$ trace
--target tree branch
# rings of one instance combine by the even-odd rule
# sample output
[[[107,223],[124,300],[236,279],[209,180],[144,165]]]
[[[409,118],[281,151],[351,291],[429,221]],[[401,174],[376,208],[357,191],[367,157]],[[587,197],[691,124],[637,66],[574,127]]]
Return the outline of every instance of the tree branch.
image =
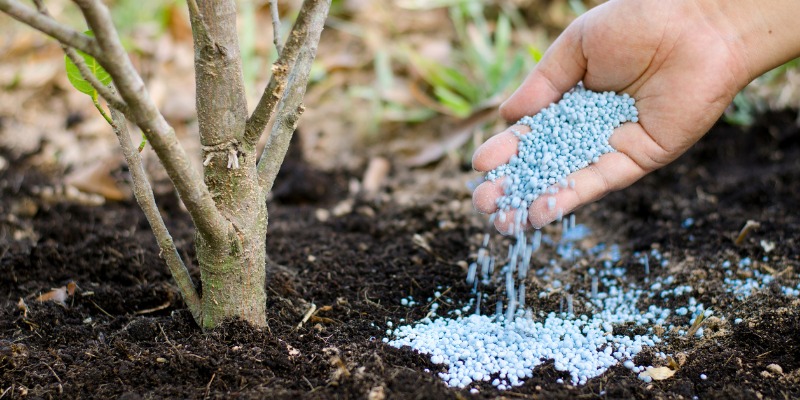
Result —
[[[156,238],[160,251],[159,256],[164,259],[177,285],[184,300],[196,321],[202,321],[202,306],[201,299],[196,290],[188,271],[179,254],[172,238],[168,231],[159,211],[137,147],[131,141],[125,118],[122,112],[112,107],[111,112],[113,122],[112,126],[121,146],[123,154],[128,165],[132,180],[133,191],[138,204],[143,211]]]
[[[269,122],[274,116],[275,110],[287,90],[287,82],[290,75],[296,66],[298,56],[302,47],[311,44],[316,47],[332,0],[306,0],[303,5],[279,58],[272,67],[272,76],[254,111],[248,119],[244,139],[245,143],[255,145]],[[316,40],[305,40],[314,36]]]
[[[307,87],[308,79],[313,62],[315,58],[321,33],[327,13],[327,6],[323,12],[317,13],[313,19],[309,29],[308,36],[288,83],[289,88],[284,98],[279,105],[275,122],[264,150],[258,164],[259,183],[266,192],[270,191],[288,149],[291,138],[297,125],[298,120],[304,110],[302,102]],[[330,1],[326,1],[326,5],[330,6]]]
[[[95,39],[91,37],[59,23],[52,18],[24,5],[16,0],[0,0],[0,10],[17,20],[54,38],[62,44],[78,49],[96,58],[99,56],[100,50]]]
[[[276,49],[279,55],[283,52],[283,47],[281,37],[281,25],[278,7],[278,0],[270,0],[270,11],[272,19],[273,31],[273,41]]]
[[[129,118],[139,126],[157,154],[187,209],[200,235],[207,239],[221,242],[229,239],[232,232],[231,224],[220,213],[204,181],[190,164],[189,159],[171,127],[160,113],[150,97],[141,78],[136,71],[122,45],[107,8],[100,0],[74,0],[82,12],[88,24],[93,31],[101,51],[95,57],[111,76],[117,89],[129,108]]]

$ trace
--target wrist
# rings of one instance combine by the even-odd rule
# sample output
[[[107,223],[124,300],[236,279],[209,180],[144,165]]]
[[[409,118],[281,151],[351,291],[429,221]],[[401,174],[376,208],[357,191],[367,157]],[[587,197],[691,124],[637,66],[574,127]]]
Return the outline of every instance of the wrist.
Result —
[[[709,24],[714,27],[729,46],[734,55],[743,65],[745,72],[743,85],[771,69],[800,56],[800,25],[797,21],[797,15],[800,15],[800,0],[696,0],[697,5],[702,8]]]

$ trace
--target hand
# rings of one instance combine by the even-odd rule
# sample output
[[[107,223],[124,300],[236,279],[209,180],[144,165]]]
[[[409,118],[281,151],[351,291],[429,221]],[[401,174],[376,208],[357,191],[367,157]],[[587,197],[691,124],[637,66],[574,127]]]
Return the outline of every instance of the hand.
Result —
[[[570,175],[567,179],[574,180],[574,188],[561,188],[556,195],[556,208],[547,207],[549,195],[540,196],[529,208],[529,223],[538,228],[584,204],[597,200],[610,192],[627,187],[648,173],[673,161],[704,135],[728,106],[737,92],[753,79],[755,68],[747,59],[752,56],[727,29],[735,21],[720,15],[719,5],[713,1],[616,0],[596,7],[573,22],[550,47],[541,61],[517,90],[501,107],[501,114],[507,121],[515,121],[526,115],[532,115],[560,99],[563,94],[582,80],[587,90],[625,92],[635,98],[639,114],[639,123],[626,123],[613,133],[609,143],[618,151],[601,156],[598,162]],[[510,131],[530,132],[527,127],[514,126],[490,139],[474,153],[473,165],[476,170],[485,172],[507,162],[517,151],[518,140]],[[472,196],[477,211],[491,213],[497,210],[496,201],[504,192],[499,181],[481,183]],[[498,230],[508,234],[513,215],[495,219]]]

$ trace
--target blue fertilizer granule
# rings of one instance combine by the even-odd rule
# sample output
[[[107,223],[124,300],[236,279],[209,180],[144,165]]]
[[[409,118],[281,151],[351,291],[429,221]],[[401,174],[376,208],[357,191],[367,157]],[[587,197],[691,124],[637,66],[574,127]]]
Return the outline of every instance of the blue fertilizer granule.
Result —
[[[567,186],[566,177],[598,160],[601,155],[615,151],[608,142],[613,130],[625,122],[638,122],[638,111],[633,98],[626,94],[619,95],[614,92],[593,92],[580,85],[567,92],[557,104],[552,104],[534,116],[523,117],[516,123],[531,128],[530,134],[517,134],[520,140],[517,155],[512,156],[508,163],[500,166],[487,174],[486,179],[492,181],[505,176],[504,189],[505,195],[498,199],[498,208],[505,211],[516,209],[527,209],[533,201],[555,185]]]

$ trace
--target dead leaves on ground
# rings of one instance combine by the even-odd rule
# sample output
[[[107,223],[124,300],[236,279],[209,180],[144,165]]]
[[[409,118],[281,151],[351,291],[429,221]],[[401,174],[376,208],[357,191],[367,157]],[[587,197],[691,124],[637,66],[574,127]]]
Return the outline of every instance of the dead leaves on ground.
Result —
[[[54,302],[66,308],[67,306],[67,300],[74,296],[79,287],[74,281],[70,281],[66,285],[52,289],[35,297],[35,301],[39,303],[50,302]],[[17,311],[21,314],[18,320],[28,325],[31,330],[39,328],[39,324],[33,321],[28,319],[29,314],[33,312],[31,308],[21,296],[16,305]]]
[[[669,368],[670,367],[648,367],[645,371],[639,374],[641,377],[647,376],[651,377],[654,381],[664,380],[672,377],[677,371]]]
[[[74,281],[70,281],[67,285],[57,288],[52,288],[49,292],[39,295],[36,299],[36,301],[41,302],[52,301],[57,303],[65,307],[67,307],[66,300],[75,295],[77,285]]]
[[[311,303],[308,309],[300,323],[296,326],[295,330],[299,329],[307,322],[318,323],[314,327],[320,330],[323,329],[319,324],[333,324],[340,322],[330,318],[317,315],[318,313],[323,312],[328,312],[334,309],[332,305],[328,305],[318,308],[315,304]]]

